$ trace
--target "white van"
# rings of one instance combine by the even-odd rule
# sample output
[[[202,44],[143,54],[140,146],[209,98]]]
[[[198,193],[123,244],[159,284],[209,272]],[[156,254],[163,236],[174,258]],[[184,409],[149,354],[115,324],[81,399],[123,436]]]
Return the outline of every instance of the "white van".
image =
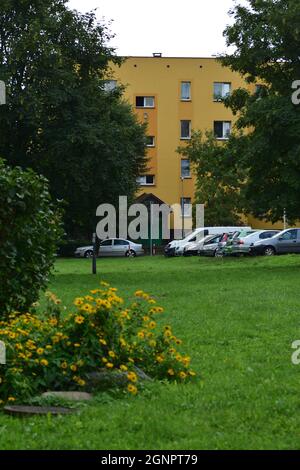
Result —
[[[183,255],[184,250],[188,245],[190,243],[197,243],[201,241],[205,236],[210,235],[226,233],[233,232],[245,229],[246,230],[251,230],[251,227],[245,226],[230,226],[228,227],[223,226],[219,227],[201,227],[196,229],[191,233],[181,240],[175,240],[169,243],[165,248],[165,256],[178,256]]]

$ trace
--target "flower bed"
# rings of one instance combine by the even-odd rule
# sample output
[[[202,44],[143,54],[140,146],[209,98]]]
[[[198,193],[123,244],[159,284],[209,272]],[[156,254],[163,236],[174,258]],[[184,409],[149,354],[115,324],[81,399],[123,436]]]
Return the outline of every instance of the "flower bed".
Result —
[[[170,326],[159,327],[158,320],[164,311],[149,294],[137,290],[133,298],[126,302],[117,293],[117,289],[102,281],[101,288],[93,290],[84,297],[75,298],[74,306],[69,310],[61,306],[61,302],[51,293],[47,293],[48,305],[45,314],[39,314],[33,309],[31,313],[23,314],[13,313],[7,321],[0,322],[0,339],[6,344],[7,354],[7,364],[0,366],[0,397],[1,403],[24,400],[46,390],[83,390],[87,387],[89,374],[104,368],[108,371],[119,371],[126,375],[127,392],[136,394],[139,387],[139,378],[135,368],[137,367],[153,378],[184,381],[196,375],[190,368],[190,358],[181,352],[181,340],[174,335]]]

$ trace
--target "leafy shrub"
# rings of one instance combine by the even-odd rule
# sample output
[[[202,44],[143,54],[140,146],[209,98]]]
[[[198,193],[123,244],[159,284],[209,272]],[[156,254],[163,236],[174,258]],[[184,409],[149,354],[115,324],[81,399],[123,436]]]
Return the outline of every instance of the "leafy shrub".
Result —
[[[62,235],[59,212],[51,201],[47,181],[41,176],[36,175],[31,169],[25,171],[20,168],[10,168],[0,159],[0,317],[13,310],[24,311],[38,298],[40,289],[46,285],[48,276],[54,261],[58,241]]]
[[[180,352],[181,341],[175,337],[170,326],[159,327],[157,320],[163,312],[163,308],[157,305],[155,299],[139,290],[126,306],[123,299],[117,295],[116,289],[103,282],[101,288],[93,290],[87,296],[76,298],[72,310],[64,309],[53,293],[46,293],[48,300],[47,310],[42,317],[34,312],[25,314],[12,314],[7,322],[0,322],[0,338],[5,342],[7,349],[7,366],[0,366],[0,399],[4,402],[25,399],[45,390],[67,390],[86,389],[90,374],[104,369],[112,373],[121,372],[125,375],[128,391],[135,395],[138,390],[138,376],[136,372],[136,366],[154,378],[184,381],[196,374],[190,370],[190,358]]]

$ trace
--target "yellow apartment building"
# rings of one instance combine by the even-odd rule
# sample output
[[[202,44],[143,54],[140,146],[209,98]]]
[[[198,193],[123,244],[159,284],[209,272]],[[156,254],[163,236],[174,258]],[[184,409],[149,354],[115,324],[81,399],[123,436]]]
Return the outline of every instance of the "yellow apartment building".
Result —
[[[134,108],[141,122],[147,122],[149,164],[147,174],[139,178],[140,190],[139,195],[152,195],[167,204],[188,204],[193,202],[195,190],[195,181],[189,161],[181,157],[175,150],[181,145],[185,145],[190,138],[192,130],[214,130],[217,139],[221,141],[226,140],[234,123],[235,119],[230,110],[225,108],[220,99],[235,89],[248,86],[241,76],[224,67],[213,58],[195,58],[163,57],[158,53],[150,57],[130,57],[119,67],[114,67],[114,80],[109,81],[108,85],[113,87],[116,81],[125,86],[125,97]],[[266,223],[249,218],[246,222],[256,228],[272,226]],[[187,209],[184,219],[184,224],[187,229],[192,224],[191,215]]]

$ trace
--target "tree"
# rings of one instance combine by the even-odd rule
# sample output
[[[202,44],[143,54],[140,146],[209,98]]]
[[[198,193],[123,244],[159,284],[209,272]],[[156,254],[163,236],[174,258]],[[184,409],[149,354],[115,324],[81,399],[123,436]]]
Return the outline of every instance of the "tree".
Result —
[[[61,212],[58,206],[51,199],[48,188],[48,184],[45,178],[37,175],[31,170],[23,171],[19,168],[11,168],[5,165],[4,161],[0,159],[0,321],[7,314],[16,311],[24,311],[39,298],[40,290],[47,285],[49,275],[54,262],[58,244],[62,236],[63,232],[61,225]]]
[[[216,225],[237,225],[241,223],[241,217],[243,210],[243,198],[241,194],[241,189],[245,183],[245,171],[237,165],[236,150],[232,151],[231,145],[225,146],[219,144],[211,133],[204,134],[199,131],[193,133],[190,141],[186,146],[178,148],[178,152],[184,157],[191,160],[196,177],[196,186],[195,203],[204,204],[205,210],[205,224],[213,226]]]
[[[247,183],[243,189],[246,210],[254,215],[274,222],[281,219],[285,208],[287,209],[289,220],[294,221],[300,217],[300,108],[292,104],[291,98],[293,81],[300,78],[299,48],[300,44],[300,5],[298,0],[249,0],[247,6],[236,6],[231,13],[235,20],[234,24],[226,28],[225,33],[227,45],[235,47],[235,52],[220,58],[222,64],[242,74],[248,82],[261,85],[254,94],[244,90],[237,90],[225,101],[225,105],[231,108],[238,117],[236,128],[241,132],[227,144],[236,149],[243,147],[243,151],[238,156],[238,166],[247,170]]]
[[[94,12],[83,14],[67,9],[66,0],[2,0],[0,7],[0,78],[6,81],[8,93],[8,104],[0,109],[0,152],[7,157],[9,164],[30,167],[49,178],[52,196],[67,202],[65,219],[68,234],[88,236],[94,230],[96,207],[103,202],[115,203],[120,194],[133,198],[136,188],[136,179],[145,169],[145,129],[137,120],[132,110],[122,99],[122,88],[107,92],[105,81],[110,75],[110,65],[122,63],[108,45],[111,35],[104,24],[97,22]]]

